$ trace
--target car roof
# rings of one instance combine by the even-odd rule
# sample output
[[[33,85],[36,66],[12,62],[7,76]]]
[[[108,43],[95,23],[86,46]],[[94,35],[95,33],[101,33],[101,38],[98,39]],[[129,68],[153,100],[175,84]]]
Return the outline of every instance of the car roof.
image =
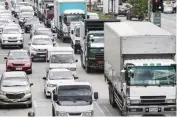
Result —
[[[71,71],[67,69],[61,69],[63,68],[59,69],[61,68],[57,69],[50,69],[49,72],[62,71],[66,71],[71,72]]]
[[[52,31],[48,28],[42,27],[43,28],[39,27],[41,28],[37,28],[36,31],[45,30],[47,30]]]
[[[12,71],[10,72],[4,72],[3,76],[4,74],[4,77],[26,77],[26,73],[22,71]]]
[[[88,82],[82,82],[76,81],[78,82],[63,82],[58,84],[58,86],[74,86],[72,85],[76,86],[83,85],[90,86],[91,88],[91,84]]]
[[[4,29],[19,29],[20,31],[20,28],[15,26],[10,26],[6,25],[8,26],[4,27]]]
[[[11,53],[16,52],[24,52],[28,53],[28,51],[23,49],[19,49],[21,50],[11,50],[9,51],[10,53],[13,52]]]
[[[31,6],[24,6],[20,7],[20,9],[33,9],[33,7]]]

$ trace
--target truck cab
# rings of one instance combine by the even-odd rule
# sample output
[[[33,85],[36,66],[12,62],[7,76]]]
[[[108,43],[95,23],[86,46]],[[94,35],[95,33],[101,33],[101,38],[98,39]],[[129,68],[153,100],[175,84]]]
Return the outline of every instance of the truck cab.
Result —
[[[88,82],[71,82],[69,83],[62,83],[57,86],[53,91],[51,101],[52,99],[52,116],[88,116],[93,117],[94,113],[94,109],[93,104],[98,98],[98,94],[99,93],[95,92],[93,94],[92,87]]]
[[[46,4],[46,6],[44,10],[44,16],[45,20],[44,18],[44,24],[48,27],[52,26],[50,24],[50,23],[52,20],[54,16],[54,4],[52,3],[48,3],[50,4]]]
[[[74,77],[78,77],[76,75],[76,63],[79,61],[75,58],[74,51],[71,47],[55,47],[53,48],[49,48],[48,50],[48,54],[47,61],[48,63],[46,71],[47,70],[46,74],[47,73],[49,69],[65,68],[71,70]]]

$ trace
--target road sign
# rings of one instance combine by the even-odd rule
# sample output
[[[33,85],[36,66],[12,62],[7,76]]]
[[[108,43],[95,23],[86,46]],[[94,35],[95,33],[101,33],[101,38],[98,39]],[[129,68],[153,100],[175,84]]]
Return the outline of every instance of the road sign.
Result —
[[[161,13],[153,13],[153,23],[158,26],[161,27]]]

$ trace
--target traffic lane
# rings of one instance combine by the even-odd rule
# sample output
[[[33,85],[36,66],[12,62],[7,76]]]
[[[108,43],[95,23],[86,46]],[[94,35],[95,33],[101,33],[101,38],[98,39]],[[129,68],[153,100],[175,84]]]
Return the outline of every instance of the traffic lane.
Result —
[[[175,35],[176,35],[176,14],[162,14],[161,19],[161,21],[162,25],[161,23],[162,28],[166,30]]]
[[[84,69],[81,66],[80,59],[80,55],[78,54],[76,54],[76,59],[78,60],[77,67],[77,74],[79,78],[80,81],[88,81],[92,86],[94,92],[98,92],[99,94],[99,98],[95,103],[96,108],[100,111],[102,115],[101,116],[120,116],[120,114],[118,110],[119,109],[114,109],[109,103],[109,99],[108,84],[104,81],[104,77],[103,73],[89,73],[91,74],[86,73]],[[69,43],[62,43],[61,40],[57,39],[56,40],[60,47],[64,46],[67,47],[71,46],[71,44]],[[97,115],[99,116],[101,115]]]

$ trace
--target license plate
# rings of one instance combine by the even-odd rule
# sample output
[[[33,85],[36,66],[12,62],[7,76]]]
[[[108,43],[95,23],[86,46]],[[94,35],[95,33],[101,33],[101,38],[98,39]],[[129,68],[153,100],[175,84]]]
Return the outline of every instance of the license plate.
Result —
[[[22,70],[22,68],[16,68],[16,70]]]
[[[149,108],[149,112],[158,112],[158,108]]]
[[[41,57],[45,57],[45,55],[38,55]]]

